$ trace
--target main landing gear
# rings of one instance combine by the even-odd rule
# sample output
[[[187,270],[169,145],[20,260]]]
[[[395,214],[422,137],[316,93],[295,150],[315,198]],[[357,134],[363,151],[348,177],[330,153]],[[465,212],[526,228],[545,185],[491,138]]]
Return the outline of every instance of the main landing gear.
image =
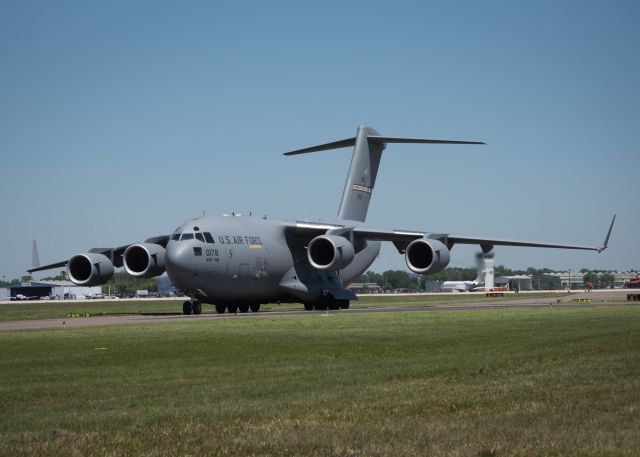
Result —
[[[246,313],[250,310],[252,312],[258,312],[260,309],[260,303],[255,303],[247,304],[246,302],[241,304],[227,304],[229,305],[221,304],[216,304],[215,307],[217,313],[220,314],[227,312],[230,314],[236,314],[239,310],[241,314],[242,313]]]
[[[192,314],[197,315],[201,314],[202,310],[202,305],[200,301],[196,300],[188,300],[183,303],[183,314],[188,315]]]

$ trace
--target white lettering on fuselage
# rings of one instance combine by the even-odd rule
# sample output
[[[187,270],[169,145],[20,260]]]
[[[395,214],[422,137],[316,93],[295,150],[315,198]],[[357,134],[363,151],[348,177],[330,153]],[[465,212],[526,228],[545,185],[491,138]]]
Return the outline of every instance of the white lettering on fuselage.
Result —
[[[262,248],[263,244],[259,236],[235,235],[219,235],[218,240],[220,244],[235,245],[240,245],[247,246],[253,249],[258,248]]]
[[[212,249],[206,248],[208,249],[205,249],[206,262],[208,262],[215,263],[220,262],[219,254],[219,250],[217,249]]]

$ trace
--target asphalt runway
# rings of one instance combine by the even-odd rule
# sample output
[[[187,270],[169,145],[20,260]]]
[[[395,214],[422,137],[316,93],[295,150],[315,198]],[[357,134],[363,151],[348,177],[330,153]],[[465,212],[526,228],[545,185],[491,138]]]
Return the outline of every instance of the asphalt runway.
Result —
[[[186,315],[181,314],[139,315],[121,315],[55,319],[0,322],[0,331],[42,329],[118,325],[129,324],[144,324],[227,319],[247,319],[298,316],[316,317],[342,314],[383,313],[433,312],[444,311],[499,309],[527,308],[580,307],[602,306],[606,300],[613,298],[621,298],[628,292],[619,290],[579,293],[568,295],[560,299],[554,298],[541,298],[529,299],[525,297],[499,301],[493,301],[489,299],[485,302],[469,304],[429,305],[385,306],[373,306],[332,311],[314,311],[296,310],[280,311],[272,310],[255,313]],[[594,302],[574,302],[573,299],[591,298]],[[616,304],[622,305],[634,302],[621,301]]]

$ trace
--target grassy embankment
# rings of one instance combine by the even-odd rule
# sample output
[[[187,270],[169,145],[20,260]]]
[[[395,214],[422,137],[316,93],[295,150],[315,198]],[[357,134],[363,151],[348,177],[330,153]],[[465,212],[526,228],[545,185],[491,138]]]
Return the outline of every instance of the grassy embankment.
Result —
[[[640,306],[617,306],[576,309],[527,309],[369,315],[337,314],[332,316],[196,321],[140,326],[134,325],[0,333],[0,455],[14,456],[203,455],[350,455],[458,455],[462,456],[551,455],[638,455],[640,444]]]
[[[136,314],[140,315],[167,314],[182,314],[182,300],[115,300],[113,301],[48,301],[14,302],[0,305],[0,321],[64,318],[75,314],[96,316],[101,315],[115,315]],[[403,296],[385,295],[361,297],[359,301],[352,301],[351,306],[355,308],[360,307],[422,305],[451,305],[487,301],[486,295],[466,294],[455,294]],[[546,297],[550,298],[567,297],[567,293],[544,292],[527,294],[507,294],[503,297],[495,297],[489,299],[496,302],[516,299],[527,300]],[[299,304],[269,304],[261,306],[262,311],[285,310],[302,310],[303,306]],[[204,304],[202,313],[215,313],[214,306]],[[593,296],[597,300],[597,293]]]

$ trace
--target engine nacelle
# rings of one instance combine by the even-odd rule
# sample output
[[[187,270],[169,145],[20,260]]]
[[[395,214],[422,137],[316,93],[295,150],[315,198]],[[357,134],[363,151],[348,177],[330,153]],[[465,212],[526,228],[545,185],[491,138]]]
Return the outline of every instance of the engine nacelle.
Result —
[[[70,258],[67,265],[68,278],[74,283],[81,286],[95,286],[104,284],[113,276],[114,270],[113,264],[107,256],[97,253],[83,253]]]
[[[450,253],[448,248],[441,242],[434,239],[423,238],[412,241],[408,246],[405,255],[406,262],[411,271],[420,274],[434,274],[439,272],[446,268],[450,260]]]
[[[165,270],[165,250],[161,245],[150,243],[140,243],[129,246],[125,251],[123,255],[123,264],[127,273],[135,277],[148,278],[161,275]]]
[[[307,253],[308,259],[311,265],[318,270],[331,271],[337,271],[344,268],[353,261],[355,254],[354,246],[344,237],[332,235],[321,235],[311,240],[308,246]]]

